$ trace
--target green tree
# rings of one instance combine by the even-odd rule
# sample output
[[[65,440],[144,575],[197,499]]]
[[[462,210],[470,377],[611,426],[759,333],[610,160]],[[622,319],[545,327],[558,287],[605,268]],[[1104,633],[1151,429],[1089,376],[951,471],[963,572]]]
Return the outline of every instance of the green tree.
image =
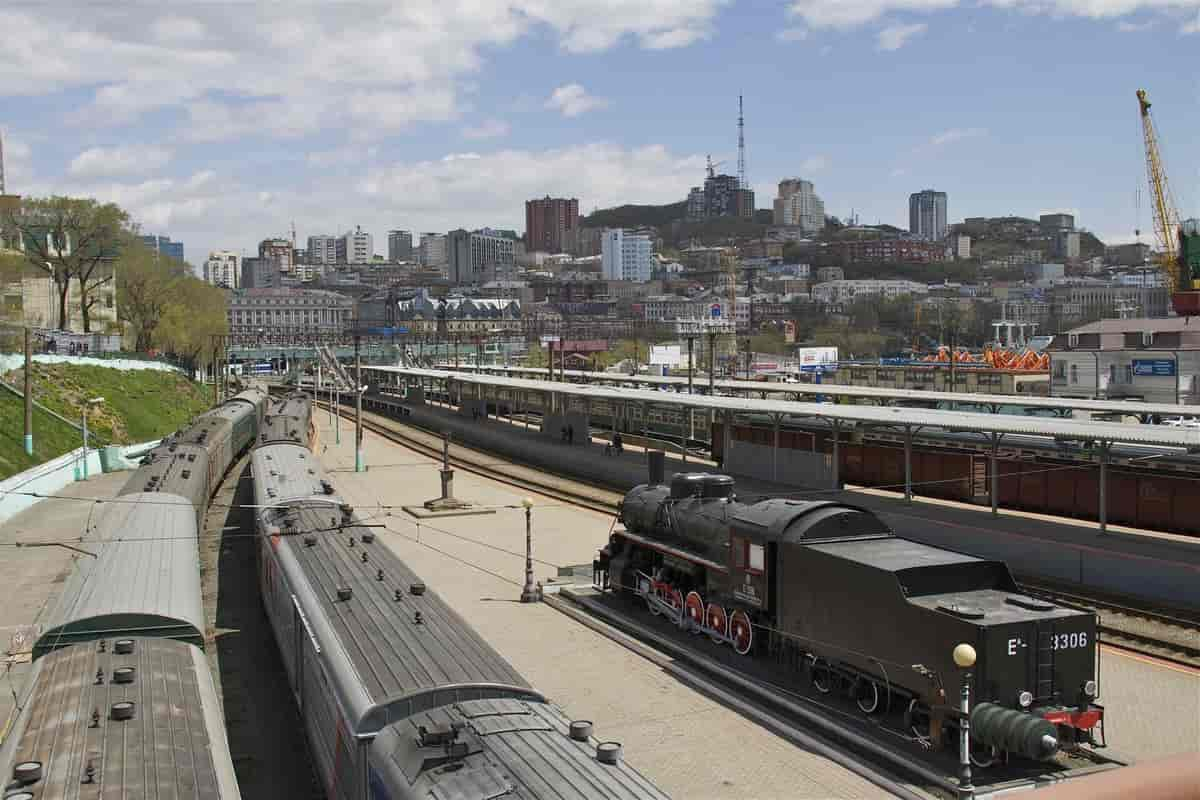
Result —
[[[171,300],[162,312],[153,337],[156,345],[175,357],[186,370],[194,371],[210,362],[215,337],[228,335],[226,291],[210,285],[188,274],[174,282],[171,293]]]
[[[90,311],[95,302],[93,291],[112,280],[112,271],[104,268],[116,257],[122,235],[130,231],[130,220],[127,213],[112,203],[101,204],[96,199],[54,196],[44,199],[33,198],[21,201],[19,206],[6,212],[2,225],[17,232],[24,244],[27,263],[54,280],[59,297],[59,328],[69,330],[70,318],[68,296],[72,279],[77,282],[84,332],[90,332]]]
[[[117,261],[117,304],[118,318],[129,325],[134,339],[134,349],[139,352],[149,351],[155,345],[154,336],[164,314],[171,305],[179,282],[190,275],[186,265],[174,259],[161,257],[146,247],[135,237],[130,234],[122,244],[120,256]]]

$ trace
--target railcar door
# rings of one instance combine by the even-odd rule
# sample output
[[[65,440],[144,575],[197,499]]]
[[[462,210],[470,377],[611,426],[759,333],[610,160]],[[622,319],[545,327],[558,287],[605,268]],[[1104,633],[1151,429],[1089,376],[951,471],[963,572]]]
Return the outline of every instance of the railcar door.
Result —
[[[743,535],[730,534],[730,572],[729,585],[733,597],[740,602],[757,609],[769,610],[769,575],[767,553],[767,548],[764,543]]]

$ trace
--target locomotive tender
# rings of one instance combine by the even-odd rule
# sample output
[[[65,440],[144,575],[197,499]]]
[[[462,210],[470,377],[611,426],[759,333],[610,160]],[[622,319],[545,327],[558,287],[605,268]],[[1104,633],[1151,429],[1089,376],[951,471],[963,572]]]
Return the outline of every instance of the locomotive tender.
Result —
[[[976,760],[983,766],[1001,751],[1039,760],[1082,742],[1097,744],[1092,731],[1103,732],[1103,708],[1096,704],[1096,614],[1024,595],[1006,565],[900,538],[870,511],[840,502],[770,499],[748,504],[737,501],[731,476],[682,472],[665,485],[639,485],[626,494],[619,513],[622,524],[600,554],[597,565],[601,587],[642,597],[653,614],[665,615],[684,628],[732,646],[738,654],[770,656],[807,671],[817,692],[847,688],[864,714],[903,708],[908,724],[937,740],[961,716],[952,708],[960,678],[951,654],[958,643],[970,643],[979,655],[973,673],[972,736],[987,748]]]
[[[292,418],[272,442],[258,445],[251,458],[256,508],[258,576],[263,601],[326,795],[331,800],[404,800],[422,798],[482,798],[663,800],[666,796],[619,757],[619,744],[592,739],[591,722],[571,721],[535,689],[391,550],[339,495],[315,455],[302,443],[307,415],[295,404],[286,415],[276,404],[276,416]]]

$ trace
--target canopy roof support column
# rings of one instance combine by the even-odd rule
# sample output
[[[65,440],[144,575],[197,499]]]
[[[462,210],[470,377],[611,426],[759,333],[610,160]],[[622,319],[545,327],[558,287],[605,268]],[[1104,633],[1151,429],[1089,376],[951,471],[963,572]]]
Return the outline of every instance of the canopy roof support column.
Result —
[[[1098,516],[1101,535],[1107,534],[1107,466],[1112,443],[1101,440],[1099,444],[1099,475],[1098,498]]]
[[[841,490],[842,488],[840,477],[840,420],[831,420],[832,447],[831,470],[832,484],[832,488],[836,490]]]
[[[778,482],[778,455],[780,443],[780,431],[782,414],[775,413],[771,415],[773,432],[772,461],[772,480]]]

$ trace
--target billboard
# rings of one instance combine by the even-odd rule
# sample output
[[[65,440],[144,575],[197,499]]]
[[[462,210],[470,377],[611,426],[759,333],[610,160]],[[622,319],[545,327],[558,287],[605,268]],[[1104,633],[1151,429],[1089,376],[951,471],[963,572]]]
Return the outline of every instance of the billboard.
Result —
[[[685,358],[682,353],[682,348],[678,345],[667,345],[665,346],[652,346],[650,349],[649,363],[653,365],[660,365],[672,367],[677,367],[685,364]]]
[[[1133,359],[1133,374],[1137,376],[1163,376],[1172,377],[1176,375],[1176,362],[1172,359]]]
[[[811,368],[818,366],[825,366],[836,365],[838,361],[838,347],[803,347],[796,350],[797,361],[802,368],[806,367]]]

